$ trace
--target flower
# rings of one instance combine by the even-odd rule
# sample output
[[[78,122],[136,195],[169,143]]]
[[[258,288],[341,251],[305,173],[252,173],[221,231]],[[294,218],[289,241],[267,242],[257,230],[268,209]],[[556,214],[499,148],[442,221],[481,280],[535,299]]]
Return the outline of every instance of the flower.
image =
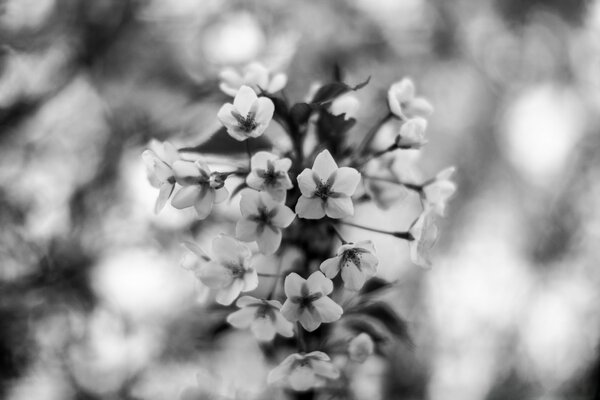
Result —
[[[172,206],[178,209],[183,209],[194,206],[199,219],[205,219],[210,213],[214,203],[219,203],[227,199],[229,194],[227,190],[224,186],[224,181],[221,175],[216,173],[211,173],[207,164],[200,160],[194,162],[179,160],[172,165],[177,183],[183,186],[174,196],[171,202]]]
[[[259,299],[249,296],[242,296],[236,303],[240,310],[233,312],[227,317],[227,321],[233,326],[239,329],[244,329],[249,327],[257,339],[261,341],[269,341],[273,339],[277,333],[285,337],[293,337],[293,324],[285,319],[280,313],[281,303],[275,300],[265,300]]]
[[[241,86],[234,99],[233,104],[229,103],[224,104],[220,109],[217,115],[218,120],[226,127],[230,136],[239,141],[243,141],[251,137],[257,137],[261,135],[268,126],[273,116],[274,110],[274,104],[268,97],[257,97],[256,93],[249,86]]]
[[[247,190],[241,195],[240,207],[242,218],[237,222],[236,229],[236,234],[237,238],[243,241],[248,242],[256,241],[260,250],[264,254],[272,254],[279,248],[282,237],[281,229],[285,228],[291,224],[295,217],[294,212],[283,204],[274,200],[265,192],[259,192],[252,190]]]
[[[277,201],[284,201],[286,196],[286,191],[292,188],[293,185],[289,177],[288,172],[292,164],[290,158],[281,158],[271,153],[264,151],[259,151],[251,157],[251,171],[246,180],[247,185],[252,188],[258,190],[263,190],[267,192]]]
[[[217,302],[224,305],[229,305],[239,296],[240,292],[245,292],[253,290],[258,286],[258,278],[257,273],[254,268],[250,265],[251,253],[247,246],[228,236],[222,235],[218,235],[212,242],[212,247],[214,260],[207,260],[205,264],[200,268],[198,275],[199,279],[207,286],[217,291],[216,298]]]
[[[348,352],[351,360],[359,363],[363,363],[368,357],[374,353],[374,343],[370,335],[363,332],[358,335],[351,340],[348,347]]]
[[[321,323],[326,323],[333,322],[339,319],[343,313],[342,308],[330,298],[326,296],[333,291],[333,284],[331,280],[326,278],[319,270],[310,275],[308,279],[303,279],[297,273],[292,273],[287,276],[284,283],[284,290],[287,298],[282,307],[281,311],[284,317],[292,322],[299,321],[306,331],[311,332],[318,328]]]
[[[176,181],[174,176],[173,167],[174,162],[180,159],[177,149],[171,143],[167,142],[160,143],[156,140],[152,140],[149,145],[150,149],[145,150],[141,155],[146,165],[148,178],[153,187],[159,188],[159,195],[155,204],[155,213],[160,212],[164,207],[168,199],[174,190]]]
[[[363,241],[356,243],[346,243],[339,247],[336,256],[323,261],[320,266],[320,270],[324,273],[327,278],[332,279],[341,271],[342,278],[347,288],[354,290],[359,290],[364,284],[367,277],[373,276],[376,272],[378,260],[374,254],[375,250],[372,241]]]
[[[332,114],[338,116],[343,114],[345,115],[345,119],[354,118],[360,106],[360,102],[357,97],[351,94],[345,94],[338,97],[332,101],[330,110]]]
[[[303,391],[324,386],[328,379],[336,379],[340,376],[340,372],[330,361],[330,357],[324,353],[317,350],[307,354],[301,353],[296,353],[289,356],[279,365],[270,372],[267,379],[269,384],[278,382],[282,382],[288,385],[293,389],[297,391]]]
[[[287,83],[287,75],[283,73],[272,74],[265,66],[257,62],[255,62],[246,66],[241,73],[232,68],[225,68],[219,75],[221,82],[219,86],[223,92],[231,96],[235,96],[242,85],[250,87],[259,95],[262,91],[269,93],[275,93],[284,88]]]
[[[351,197],[354,193],[360,180],[360,174],[356,169],[348,167],[339,168],[327,149],[318,154],[311,169],[305,168],[297,179],[302,194],[297,203],[295,209],[299,217],[309,219],[320,219],[326,215],[332,218],[342,218],[354,215],[354,209]]]
[[[448,167],[437,174],[435,178],[424,185],[422,189],[422,198],[426,206],[432,208],[438,215],[443,216],[445,215],[445,208],[448,201],[456,190],[456,184],[450,180],[451,177],[455,171],[455,167]]]
[[[200,278],[200,272],[203,264],[211,260],[208,256],[199,246],[192,242],[186,241],[183,244],[187,251],[182,258],[180,262],[180,266],[185,269],[193,272],[197,280],[197,296],[196,301],[199,303],[204,303],[209,300],[210,292],[210,288],[203,284]]]
[[[415,97],[415,89],[413,81],[409,78],[405,78],[391,85],[388,91],[388,104],[391,112],[398,117],[402,119],[407,119],[416,116],[426,117],[433,112],[433,106],[425,99],[421,97]]]
[[[418,149],[425,145],[428,141],[425,138],[425,131],[427,127],[427,120],[420,117],[414,117],[405,122],[401,127],[398,135],[395,140],[396,145],[400,148],[405,149]]]
[[[409,241],[410,257],[413,263],[425,268],[431,267],[431,262],[429,257],[429,253],[437,241],[438,234],[438,230],[435,224],[435,219],[434,210],[426,208],[413,223],[409,229],[409,232],[413,239]]]

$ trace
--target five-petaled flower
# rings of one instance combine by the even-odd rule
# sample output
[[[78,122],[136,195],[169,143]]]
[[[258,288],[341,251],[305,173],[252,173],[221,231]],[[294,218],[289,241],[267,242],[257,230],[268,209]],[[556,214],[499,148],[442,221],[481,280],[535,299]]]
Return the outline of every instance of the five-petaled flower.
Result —
[[[176,181],[173,170],[173,164],[180,159],[177,149],[171,143],[167,142],[161,143],[156,140],[152,140],[149,145],[150,148],[146,150],[141,154],[146,166],[148,178],[153,187],[159,188],[159,195],[155,203],[155,214],[163,209],[168,199],[174,190]]]
[[[427,268],[431,268],[431,261],[429,255],[430,251],[436,243],[438,235],[438,229],[435,223],[435,215],[433,210],[429,208],[426,208],[413,223],[409,229],[409,232],[412,240],[408,241],[410,252],[410,257],[413,263],[422,267]]]
[[[246,182],[248,186],[254,189],[268,192],[276,201],[285,201],[287,189],[292,189],[293,185],[289,177],[288,172],[292,164],[290,158],[280,158],[276,155],[265,151],[260,151],[251,157],[251,171],[247,177]]]
[[[433,106],[424,98],[415,96],[415,87],[413,81],[409,78],[404,78],[401,80],[391,85],[388,91],[388,105],[392,113],[399,118],[404,119],[408,119],[416,116],[427,117],[433,112]]]
[[[200,160],[194,162],[181,160],[174,162],[173,167],[176,181],[183,187],[174,195],[171,202],[172,206],[178,209],[183,209],[194,206],[199,219],[205,219],[210,213],[214,203],[219,203],[227,199],[229,194],[227,190],[224,186],[224,179],[220,174],[211,172],[207,164]]]
[[[363,332],[358,335],[351,340],[348,346],[348,352],[350,359],[354,361],[359,363],[363,363],[370,356],[374,353],[374,343],[370,335]]]
[[[360,174],[356,169],[348,167],[339,168],[327,149],[318,154],[311,169],[306,168],[298,176],[297,180],[302,195],[298,200],[295,209],[299,217],[307,219],[320,219],[326,215],[332,218],[342,218],[354,215],[354,207],[351,197],[354,193],[360,180]]]
[[[455,167],[448,167],[437,174],[435,178],[425,184],[422,189],[422,197],[425,207],[429,207],[436,213],[441,216],[444,216],[446,204],[456,190],[456,184],[452,181],[450,179],[455,171]]]
[[[243,241],[248,242],[256,241],[260,251],[264,254],[272,254],[279,248],[282,238],[281,230],[291,224],[295,217],[294,212],[282,203],[272,199],[267,192],[258,192],[250,189],[242,193],[240,203],[240,207],[242,218],[238,220],[236,227],[236,234],[237,238]]]
[[[220,122],[227,128],[227,132],[236,140],[241,141],[260,136],[268,126],[273,116],[274,110],[274,104],[268,97],[257,97],[256,92],[247,86],[241,86],[234,99],[233,104],[229,103],[224,104],[220,109],[217,115]]]
[[[292,273],[287,276],[284,283],[284,290],[287,298],[283,305],[281,311],[284,317],[292,322],[299,321],[306,331],[311,332],[318,328],[322,323],[328,323],[333,322],[339,319],[343,313],[343,309],[330,298],[326,296],[333,291],[333,285],[332,281],[324,276],[320,271],[316,271],[305,280],[296,273]]]
[[[332,364],[329,356],[322,352],[316,351],[307,354],[301,353],[296,353],[289,356],[279,365],[270,372],[268,376],[268,384],[279,383],[279,382],[289,386],[296,391],[304,391],[325,386],[330,379],[337,379],[340,375],[339,370]]]
[[[425,133],[427,126],[427,120],[420,117],[414,117],[403,123],[395,140],[396,146],[403,149],[418,149],[425,145],[428,141],[425,137]]]
[[[251,264],[251,253],[247,246],[228,236],[223,235],[219,235],[212,241],[213,259],[207,261],[200,269],[198,273],[199,279],[207,286],[217,291],[216,298],[217,302],[224,305],[229,305],[238,297],[241,292],[245,292],[253,290],[258,286],[258,276],[256,271]]]
[[[328,279],[333,279],[341,270],[341,275],[345,285],[348,289],[359,290],[364,284],[366,279],[376,273],[378,262],[375,252],[374,246],[371,241],[363,241],[355,243],[346,243],[339,247],[335,257],[329,258],[321,263],[320,268]]]
[[[243,329],[250,328],[252,332],[259,341],[269,341],[273,339],[277,333],[285,337],[293,337],[293,324],[285,319],[280,313],[281,303],[276,300],[266,300],[260,299],[250,296],[243,296],[238,299],[236,304],[240,309],[232,313],[227,317],[227,321],[233,326],[239,329]]]
[[[267,68],[258,62],[254,62],[246,66],[241,73],[232,68],[226,68],[220,72],[219,76],[221,80],[219,87],[225,93],[231,96],[235,96],[241,86],[245,85],[252,88],[258,95],[263,91],[269,93],[275,93],[284,88],[287,83],[287,75],[283,73],[272,74]]]

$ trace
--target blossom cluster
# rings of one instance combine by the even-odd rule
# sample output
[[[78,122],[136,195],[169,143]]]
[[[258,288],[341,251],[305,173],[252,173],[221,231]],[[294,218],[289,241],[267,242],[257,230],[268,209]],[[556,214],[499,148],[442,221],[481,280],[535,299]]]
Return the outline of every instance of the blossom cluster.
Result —
[[[143,155],[150,183],[160,191],[154,209],[159,213],[168,202],[176,209],[193,208],[199,220],[209,218],[215,205],[239,195],[239,217],[232,232],[214,237],[210,255],[192,241],[185,244],[194,259],[193,269],[197,278],[220,305],[235,306],[226,317],[228,324],[239,329],[249,329],[258,341],[271,343],[279,336],[295,340],[298,350],[290,354],[269,374],[268,382],[300,391],[328,386],[344,372],[322,348],[311,348],[310,335],[323,325],[339,322],[346,311],[335,295],[343,291],[359,297],[365,284],[377,274],[379,260],[372,240],[345,241],[338,227],[348,225],[393,236],[408,243],[411,261],[426,268],[430,266],[429,252],[437,238],[436,218],[444,215],[447,202],[457,188],[451,179],[454,168],[446,168],[430,180],[419,182],[403,180],[390,169],[371,168],[386,156],[407,149],[418,150],[426,144],[427,117],[434,111],[427,99],[416,96],[413,81],[406,77],[390,86],[387,98],[388,114],[369,131],[358,146],[348,145],[344,134],[355,124],[354,116],[361,102],[353,93],[368,82],[352,87],[341,82],[319,85],[312,90],[305,102],[290,105],[281,93],[288,81],[284,73],[274,73],[258,63],[252,63],[241,71],[229,68],[222,71],[220,89],[233,100],[222,105],[216,116],[222,127],[215,135],[226,135],[248,145],[248,167],[242,169],[235,161],[227,171],[209,165],[204,156],[177,150],[171,143],[153,141]],[[383,208],[399,199],[385,189],[391,186],[415,192],[421,200],[422,211],[406,231],[385,231],[351,222],[356,202],[368,198]],[[281,256],[289,246],[307,252],[303,267],[283,266],[279,272],[271,275],[277,285],[283,282],[283,294],[274,287],[265,298],[248,295],[259,287],[261,274],[256,255]],[[289,136],[291,148],[252,152],[249,142],[263,136],[275,121]],[[376,343],[368,332],[356,332],[344,346],[349,362],[362,362],[375,352]],[[395,139],[385,150],[371,150],[370,142],[382,126],[392,119],[400,123]],[[312,229],[329,231],[329,254],[318,259],[309,251]],[[231,193],[226,187],[227,181],[241,181]],[[317,140],[310,144],[309,131],[316,132]],[[359,193],[361,181],[366,193]]]

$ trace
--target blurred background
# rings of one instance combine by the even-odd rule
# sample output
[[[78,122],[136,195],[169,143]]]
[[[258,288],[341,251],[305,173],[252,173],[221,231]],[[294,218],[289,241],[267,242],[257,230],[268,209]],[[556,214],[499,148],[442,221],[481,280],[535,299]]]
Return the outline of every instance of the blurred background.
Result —
[[[44,0],[0,0],[0,398],[14,400],[177,399],[186,387],[198,385],[199,398],[270,398],[263,387],[267,366],[253,338],[246,331],[216,336],[214,323],[199,303],[193,274],[178,266],[184,250],[179,245],[193,233],[206,238],[224,229],[214,219],[198,228],[193,214],[166,208],[159,216],[152,213],[157,191],[148,184],[140,155],[151,137],[188,147],[202,143],[219,125],[215,113],[227,98],[218,91],[217,73],[224,66],[260,61],[274,70],[288,72],[287,97],[302,101],[311,82],[331,80],[333,66],[339,63],[351,85],[371,76],[371,83],[357,94],[362,104],[353,133],[359,135],[385,113],[387,87],[404,76],[412,76],[418,88],[436,107],[429,126],[429,145],[419,154],[405,156],[427,178],[449,165],[456,165],[458,190],[442,223],[432,271],[425,271],[410,263],[405,243],[373,235],[381,259],[379,276],[398,283],[387,299],[409,323],[415,347],[399,345],[388,360],[371,358],[352,383],[358,399],[505,400],[528,399],[599,399],[600,366],[600,0],[354,0],[350,1]],[[358,208],[356,218],[386,228],[406,227],[419,209],[409,199],[382,213],[367,204]],[[220,207],[221,217],[234,216],[236,204]],[[346,231],[352,239],[361,232]]]

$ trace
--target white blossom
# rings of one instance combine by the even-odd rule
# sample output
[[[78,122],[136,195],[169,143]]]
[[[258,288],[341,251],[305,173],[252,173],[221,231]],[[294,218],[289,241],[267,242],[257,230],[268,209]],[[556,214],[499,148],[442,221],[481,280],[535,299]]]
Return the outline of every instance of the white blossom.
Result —
[[[414,117],[403,123],[395,140],[397,146],[406,149],[418,149],[425,145],[428,141],[425,137],[425,133],[427,126],[427,120],[420,117]]]
[[[321,263],[320,268],[328,279],[333,279],[341,270],[341,275],[345,285],[348,289],[359,290],[364,284],[367,278],[373,276],[377,270],[378,260],[375,254],[374,244],[370,241],[363,241],[355,243],[347,243],[340,246],[335,256],[326,260]]]
[[[328,380],[333,379],[337,379],[340,375],[339,370],[332,364],[329,356],[322,352],[316,351],[307,354],[301,353],[296,353],[289,356],[279,365],[270,372],[268,376],[268,384],[282,383],[297,391],[304,391],[325,386]]]
[[[164,207],[168,199],[174,190],[176,182],[173,169],[173,164],[180,159],[177,149],[171,143],[167,142],[160,143],[156,140],[152,140],[149,144],[150,148],[141,153],[146,166],[148,178],[153,187],[159,188],[159,195],[155,204],[155,213],[160,212]]]
[[[192,242],[187,241],[183,243],[183,245],[187,251],[184,254],[180,262],[181,267],[192,272],[197,279],[196,281],[197,291],[196,289],[197,295],[196,301],[199,303],[204,303],[209,300],[210,292],[210,288],[200,281],[200,272],[204,264],[210,260],[207,254],[196,244]]]
[[[233,326],[239,329],[245,329],[250,328],[252,332],[259,341],[270,341],[278,334],[287,337],[293,337],[293,324],[285,319],[280,313],[281,303],[276,300],[266,300],[260,299],[250,296],[243,296],[237,300],[236,304],[240,309],[232,313],[227,317],[227,321]]]
[[[424,98],[415,96],[415,87],[413,81],[409,78],[404,78],[401,80],[391,85],[388,91],[388,104],[391,112],[398,117],[402,119],[408,119],[417,116],[426,117],[433,112],[433,106]]]
[[[348,347],[348,352],[350,359],[354,361],[359,363],[363,363],[370,356],[374,353],[374,343],[370,335],[363,332],[358,335],[351,340]]]
[[[171,202],[172,206],[178,209],[184,209],[193,206],[197,213],[199,219],[205,219],[211,212],[214,203],[219,203],[227,199],[229,194],[227,190],[224,186],[224,181],[219,174],[211,173],[207,164],[200,160],[194,161],[175,161],[173,165],[176,180],[182,187],[173,197]]]
[[[456,184],[452,181],[450,179],[455,171],[455,167],[448,167],[437,174],[435,178],[423,186],[422,193],[422,197],[426,207],[433,209],[438,215],[443,216],[445,215],[445,209],[448,201],[455,192],[456,190]]]
[[[324,276],[320,271],[316,271],[305,280],[296,273],[292,273],[287,276],[284,283],[284,290],[287,298],[283,305],[281,311],[285,318],[292,322],[299,321],[306,331],[311,332],[318,328],[322,323],[328,323],[333,322],[339,319],[343,313],[342,308],[330,298],[326,296],[333,291],[333,285],[332,281]]]
[[[299,217],[309,219],[320,219],[326,215],[332,218],[342,218],[354,215],[354,207],[351,197],[354,193],[360,180],[360,174],[356,169],[348,167],[339,168],[327,149],[318,154],[311,169],[305,168],[297,179],[302,195],[298,200],[295,210]]]
[[[288,172],[292,164],[290,158],[280,158],[276,155],[265,151],[259,151],[251,157],[251,170],[246,179],[247,185],[254,189],[268,192],[275,200],[280,201],[285,200],[287,190],[291,189],[293,185],[289,177]]]
[[[431,268],[430,252],[437,240],[438,234],[438,229],[435,223],[435,217],[434,212],[431,208],[426,208],[413,223],[408,231],[412,236],[412,240],[409,240],[410,257],[413,263],[425,268]]]
[[[257,62],[246,65],[241,72],[232,68],[224,68],[219,75],[221,82],[219,86],[223,92],[231,96],[235,96],[242,85],[250,87],[259,95],[262,91],[269,93],[275,93],[284,88],[287,83],[287,75],[283,73],[272,74],[265,66]]]
[[[350,93],[348,93],[338,97],[332,101],[330,108],[330,112],[334,115],[338,116],[344,114],[346,119],[354,118],[355,117],[360,106],[360,102],[357,97]]]
[[[229,103],[224,104],[220,109],[217,115],[218,120],[226,127],[230,136],[239,141],[243,141],[249,138],[254,138],[262,135],[272,119],[274,111],[274,104],[268,97],[257,97],[256,92],[247,86],[241,86],[234,99],[233,104]]]

